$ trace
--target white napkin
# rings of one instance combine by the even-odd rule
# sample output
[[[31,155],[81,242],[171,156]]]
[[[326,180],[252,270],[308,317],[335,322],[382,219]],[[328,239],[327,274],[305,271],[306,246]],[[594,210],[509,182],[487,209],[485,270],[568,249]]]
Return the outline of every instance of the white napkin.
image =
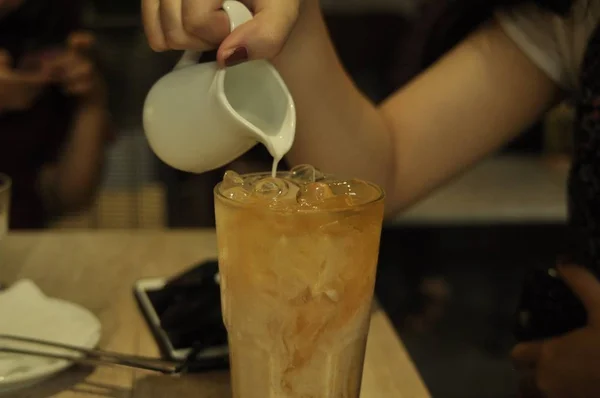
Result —
[[[90,348],[96,345],[99,339],[101,327],[97,318],[87,310],[75,304],[60,300],[49,298],[30,280],[21,280],[13,285],[8,289],[0,293],[0,334],[14,335]],[[62,361],[34,357],[0,353],[0,380],[16,373],[23,373],[41,367],[55,364]],[[48,348],[22,343],[9,342],[0,338],[0,347],[8,347],[38,350],[55,353],[66,353],[60,349]]]

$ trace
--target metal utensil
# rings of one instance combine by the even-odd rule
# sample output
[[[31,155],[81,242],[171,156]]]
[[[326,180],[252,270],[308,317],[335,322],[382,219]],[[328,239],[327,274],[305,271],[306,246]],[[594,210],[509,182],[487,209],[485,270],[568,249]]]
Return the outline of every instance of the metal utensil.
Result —
[[[80,364],[107,366],[122,366],[147,370],[154,371],[169,375],[176,375],[185,373],[189,365],[195,360],[199,350],[193,350],[184,361],[173,361],[156,358],[122,354],[98,349],[88,349],[70,345],[18,336],[8,335],[0,335],[0,353],[6,353],[65,360]],[[48,352],[18,348],[7,347],[1,345],[2,340],[32,344],[49,348],[58,348],[64,350],[70,351],[74,354]],[[193,365],[196,367],[197,363]]]

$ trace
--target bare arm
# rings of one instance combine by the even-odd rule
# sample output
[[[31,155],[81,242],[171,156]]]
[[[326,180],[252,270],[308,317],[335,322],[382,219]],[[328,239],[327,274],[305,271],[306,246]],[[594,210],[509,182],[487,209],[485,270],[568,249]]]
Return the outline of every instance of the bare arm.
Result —
[[[40,176],[40,190],[46,207],[51,216],[57,216],[69,211],[75,211],[88,206],[93,199],[101,180],[105,154],[105,148],[112,129],[109,114],[106,107],[101,103],[96,104],[82,104],[74,115],[68,140],[58,161],[45,167]]]
[[[61,77],[59,81],[65,93],[74,98],[77,104],[71,121],[71,125],[67,141],[63,146],[62,151],[57,162],[45,166],[39,177],[39,187],[46,210],[50,216],[59,216],[65,212],[78,210],[89,205],[93,199],[101,179],[106,145],[113,133],[107,103],[107,88],[103,79],[92,61],[85,55],[94,43],[93,35],[85,32],[73,32],[68,39],[68,51],[53,61],[50,67],[55,69]]]
[[[298,22],[281,54],[276,58],[275,63],[291,90],[298,110],[298,128],[296,142],[288,159],[293,163],[310,163],[328,172],[373,180],[387,189],[388,212],[395,212],[409,205],[486,155],[497,149],[532,123],[561,96],[558,87],[521,52],[495,23],[483,27],[459,45],[438,63],[391,97],[377,108],[356,89],[337,59],[316,0],[306,0]]]

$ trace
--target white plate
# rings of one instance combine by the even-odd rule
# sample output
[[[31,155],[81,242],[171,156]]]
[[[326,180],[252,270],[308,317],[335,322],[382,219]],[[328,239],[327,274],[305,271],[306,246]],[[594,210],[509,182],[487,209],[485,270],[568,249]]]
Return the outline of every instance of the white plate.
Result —
[[[22,280],[0,294],[0,334],[13,335],[45,340],[88,348],[94,348],[100,339],[101,327],[99,320],[88,310],[76,304],[57,299],[49,298],[44,295],[34,283],[28,280]],[[69,367],[72,363],[68,361],[0,353],[0,395],[34,385]],[[10,347],[28,349],[40,349],[40,347],[22,343],[11,342],[0,339],[0,347]],[[54,348],[43,348],[47,352],[72,354],[70,352]]]

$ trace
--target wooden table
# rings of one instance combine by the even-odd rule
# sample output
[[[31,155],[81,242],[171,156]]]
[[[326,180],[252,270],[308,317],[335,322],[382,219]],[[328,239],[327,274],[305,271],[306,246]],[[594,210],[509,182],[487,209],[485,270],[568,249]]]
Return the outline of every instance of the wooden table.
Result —
[[[22,278],[29,278],[35,281],[47,295],[62,298],[81,304],[97,315],[103,325],[103,334],[100,344],[102,348],[132,354],[156,356],[159,352],[133,300],[132,285],[139,277],[168,276],[180,272],[195,263],[216,256],[216,239],[213,231],[151,232],[129,231],[107,232],[64,232],[11,234],[0,243],[0,282],[9,284]],[[74,368],[30,389],[10,395],[14,398],[80,397],[141,398],[165,397],[226,398],[231,396],[228,372],[220,372],[198,375],[188,375],[178,378],[121,368],[100,367],[95,369]],[[364,371],[362,398],[418,398],[430,396],[385,314],[379,310],[373,315]]]

